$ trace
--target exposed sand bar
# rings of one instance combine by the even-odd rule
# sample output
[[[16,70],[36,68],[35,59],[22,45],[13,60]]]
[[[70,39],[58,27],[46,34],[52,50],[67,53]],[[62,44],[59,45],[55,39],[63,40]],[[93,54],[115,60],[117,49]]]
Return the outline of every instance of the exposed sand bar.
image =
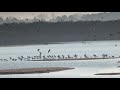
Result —
[[[120,73],[99,73],[97,74],[93,74],[96,75],[120,75]]]
[[[48,68],[30,68],[16,69],[4,70],[0,70],[0,74],[2,75],[11,74],[25,74],[38,73],[45,73],[54,72],[66,70],[75,69],[73,68],[58,67],[50,67]]]
[[[69,60],[67,61],[74,60],[93,60],[106,59],[115,59],[120,58],[120,57],[112,57],[114,58],[110,57],[112,58],[82,58],[70,59],[53,59],[41,60],[24,60],[27,61],[66,61]]]
[[[120,75],[120,72],[115,72],[117,73],[99,73],[93,75]],[[119,67],[120,67],[120,66],[116,66]]]

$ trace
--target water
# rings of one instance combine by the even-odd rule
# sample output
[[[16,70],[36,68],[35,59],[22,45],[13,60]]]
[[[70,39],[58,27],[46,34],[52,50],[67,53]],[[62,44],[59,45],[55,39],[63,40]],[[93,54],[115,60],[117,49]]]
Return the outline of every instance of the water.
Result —
[[[22,74],[6,75],[0,75],[1,78],[80,78],[85,77],[85,78],[89,77],[88,78],[92,77],[93,79],[93,77],[98,78],[96,77],[103,78],[108,78],[110,77],[115,78],[119,78],[120,76],[120,75],[116,75],[114,76],[110,75],[104,76],[99,75],[97,76],[93,74],[102,73],[106,73],[119,72],[120,70],[120,68],[116,67],[120,65],[119,63],[116,63],[120,60],[118,59],[112,60],[113,59],[109,60],[103,60],[97,61],[99,60],[83,61],[56,61],[48,62],[50,61],[42,62],[19,62],[7,63],[3,65],[9,66],[11,68],[29,67],[72,67],[76,69],[62,71],[49,73],[39,74],[35,73],[37,74]],[[0,68],[3,67],[1,64]]]
[[[63,61],[34,61],[30,62],[26,61],[4,61],[0,62],[0,70],[6,69],[10,69],[27,68],[46,67],[67,67],[74,68],[76,69],[63,71],[57,72],[48,73],[40,74],[28,74],[10,75],[0,75],[0,78],[5,77],[7,78],[12,77],[16,78],[18,77],[27,78],[25,77],[32,78],[43,78],[41,77],[52,78],[57,77],[61,78],[72,77],[70,78],[85,77],[106,77],[106,78],[111,77],[117,78],[120,77],[120,75],[112,76],[113,75],[107,76],[103,76],[99,75],[99,76],[94,75],[94,74],[99,73],[104,73],[109,72],[107,73],[115,72],[119,72],[120,70],[117,66],[119,66],[120,64],[116,62],[120,61],[119,57],[118,59],[114,59],[94,60],[84,61],[86,60]],[[57,44],[43,45],[33,45],[25,46],[7,47],[0,47],[0,58],[7,58],[12,57],[25,56],[25,57],[29,55],[31,56],[34,55],[39,55],[39,53],[37,51],[38,47],[39,48],[43,55],[63,55],[72,55],[77,54],[82,57],[83,57],[85,53],[87,56],[92,57],[93,54],[95,54],[100,57],[104,52],[104,54],[108,54],[109,56],[113,55],[114,56],[120,56],[120,41],[89,41],[85,43],[80,42],[66,43]],[[51,52],[48,54],[47,50],[51,49]],[[115,44],[117,45],[115,48]]]
[[[39,55],[39,52],[38,54],[37,49],[41,49],[39,50],[41,51],[43,55],[48,55],[48,54],[48,50],[51,49],[51,52],[49,54],[52,55],[62,55],[62,54],[66,55],[70,54],[69,55],[79,54],[77,55],[84,56],[82,55],[87,54],[89,56],[95,54],[99,56],[101,56],[101,54],[106,53],[110,55],[119,56],[120,54],[119,55],[120,51],[120,41],[95,41],[97,42],[93,41],[87,41],[89,42],[85,42],[87,43],[85,44],[81,42],[68,43],[62,44],[58,44],[42,45],[33,45],[25,46],[9,47],[0,47],[0,58],[7,58],[11,56],[14,57],[20,56],[23,55],[21,56],[34,55]],[[117,44],[117,47],[115,47],[115,44]]]

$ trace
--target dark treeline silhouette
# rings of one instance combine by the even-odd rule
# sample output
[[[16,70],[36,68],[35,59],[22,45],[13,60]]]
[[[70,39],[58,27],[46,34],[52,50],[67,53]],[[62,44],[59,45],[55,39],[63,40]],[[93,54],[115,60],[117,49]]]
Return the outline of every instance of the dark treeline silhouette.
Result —
[[[116,20],[114,21],[104,21],[106,22],[98,21],[85,21],[71,22],[73,21],[67,22],[55,22],[57,23],[49,22],[43,22],[25,23],[14,23],[4,24],[0,25],[0,45],[19,45],[36,44],[46,44],[58,42],[62,42],[79,41],[86,41],[103,40],[120,40],[120,20]]]

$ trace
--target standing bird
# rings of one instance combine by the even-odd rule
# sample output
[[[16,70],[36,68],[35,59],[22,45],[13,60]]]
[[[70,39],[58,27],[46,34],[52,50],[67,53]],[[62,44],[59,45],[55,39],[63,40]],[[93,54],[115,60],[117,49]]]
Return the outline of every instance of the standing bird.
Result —
[[[98,56],[94,54],[93,55],[95,59],[96,57]]]
[[[40,49],[36,50],[38,51],[40,56],[40,60],[41,60],[41,56],[42,52],[41,54]]]
[[[77,59],[77,55],[75,53],[74,58]]]

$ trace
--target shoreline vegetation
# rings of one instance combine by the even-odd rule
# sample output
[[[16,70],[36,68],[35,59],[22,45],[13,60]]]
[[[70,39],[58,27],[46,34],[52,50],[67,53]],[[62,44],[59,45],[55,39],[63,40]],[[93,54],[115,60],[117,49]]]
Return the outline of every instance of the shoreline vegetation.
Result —
[[[73,68],[59,67],[49,67],[47,68],[30,68],[16,69],[2,70],[0,70],[0,75],[14,74],[27,74],[40,73],[45,73],[56,72],[66,70],[75,69]]]
[[[56,22],[58,23],[43,22],[25,23],[12,23],[4,24],[0,25],[0,46],[18,45],[41,44],[49,44],[59,42],[57,43],[66,42],[83,41],[89,41],[114,40],[120,40],[120,30],[119,32],[120,24],[120,20],[114,20],[112,21],[101,22],[99,21],[89,21],[81,22],[83,21],[75,22]],[[56,37],[57,35],[57,39]],[[104,27],[105,26],[107,27]]]

